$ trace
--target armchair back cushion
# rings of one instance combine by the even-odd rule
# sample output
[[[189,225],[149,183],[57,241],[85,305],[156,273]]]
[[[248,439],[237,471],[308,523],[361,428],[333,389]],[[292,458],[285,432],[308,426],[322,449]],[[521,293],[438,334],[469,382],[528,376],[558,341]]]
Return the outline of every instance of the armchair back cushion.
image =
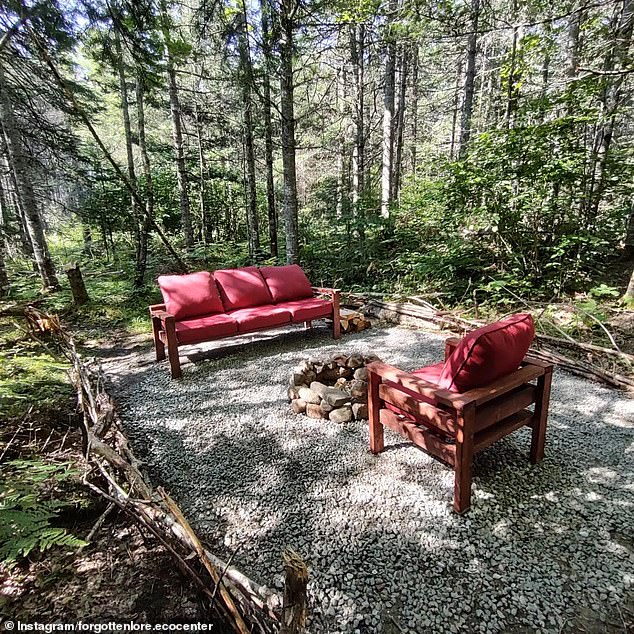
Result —
[[[163,298],[168,313],[174,316],[177,321],[183,319],[224,312],[224,308],[213,276],[208,270],[194,273],[182,275],[163,275],[158,277],[158,282]]]
[[[304,299],[313,297],[313,294],[310,282],[302,269],[299,265],[293,264],[291,265],[272,267],[263,267],[260,270],[275,303]]]
[[[214,274],[224,307],[225,312],[273,303],[271,295],[258,267],[252,266],[238,269],[216,270]]]
[[[519,313],[500,321],[472,331],[463,338],[445,363],[438,382],[439,388],[462,392],[485,386],[518,369],[532,342],[535,334],[532,316],[527,313]]]

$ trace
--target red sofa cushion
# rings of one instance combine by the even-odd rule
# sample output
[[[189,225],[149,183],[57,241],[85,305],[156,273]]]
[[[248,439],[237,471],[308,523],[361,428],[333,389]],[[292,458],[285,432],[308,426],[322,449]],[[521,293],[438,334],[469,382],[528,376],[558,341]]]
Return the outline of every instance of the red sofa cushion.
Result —
[[[260,271],[269,289],[274,302],[277,303],[313,297],[313,293],[310,282],[301,267],[295,264],[275,267],[263,267]]]
[[[166,311],[178,320],[198,316],[224,312],[224,307],[219,294],[213,275],[207,271],[181,275],[164,275],[158,277],[158,282],[166,307]]]
[[[236,321],[226,314],[215,314],[187,320],[177,321],[175,326],[178,343],[181,344],[196,343],[222,337],[229,336],[238,332],[238,325]]]
[[[332,303],[319,298],[310,298],[306,299],[279,303],[277,306],[290,312],[292,321],[296,322],[307,321],[332,315]]]
[[[272,298],[268,288],[258,268],[253,266],[236,269],[216,270],[214,274],[220,293],[225,312],[250,307],[272,303]]]
[[[532,316],[527,313],[520,313],[468,333],[460,342],[446,362],[438,382],[441,388],[462,392],[472,389],[485,386],[517,369],[528,351],[535,334]]]
[[[230,312],[229,316],[237,322],[239,332],[246,332],[254,330],[277,326],[286,323],[290,323],[291,319],[290,312],[274,305],[266,305],[241,309]]]

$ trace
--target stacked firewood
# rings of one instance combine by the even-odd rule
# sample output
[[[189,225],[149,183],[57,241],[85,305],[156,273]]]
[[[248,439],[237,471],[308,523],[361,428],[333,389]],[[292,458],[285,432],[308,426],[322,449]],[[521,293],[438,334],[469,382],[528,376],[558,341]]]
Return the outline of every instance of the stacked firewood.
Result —
[[[371,323],[367,317],[361,313],[350,309],[342,308],[340,311],[340,315],[341,329],[342,333],[353,333],[361,331],[371,327]]]

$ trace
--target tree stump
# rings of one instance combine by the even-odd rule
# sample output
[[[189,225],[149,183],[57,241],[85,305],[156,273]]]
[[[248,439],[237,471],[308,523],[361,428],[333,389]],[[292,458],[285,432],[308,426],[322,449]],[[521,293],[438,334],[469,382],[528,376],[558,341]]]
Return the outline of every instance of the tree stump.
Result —
[[[70,263],[65,266],[65,271],[68,278],[73,298],[73,301],[76,306],[80,306],[88,302],[89,298],[78,263]]]
[[[289,547],[283,554],[285,573],[285,583],[280,634],[298,634],[303,631],[305,625],[307,613],[307,595],[308,569],[302,558]]]

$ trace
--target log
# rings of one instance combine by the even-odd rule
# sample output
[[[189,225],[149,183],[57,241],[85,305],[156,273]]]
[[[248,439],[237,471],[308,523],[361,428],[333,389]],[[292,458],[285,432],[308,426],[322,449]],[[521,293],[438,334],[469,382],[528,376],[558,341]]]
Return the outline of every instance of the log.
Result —
[[[78,402],[83,415],[82,433],[85,444],[85,456],[88,466],[84,480],[86,485],[122,510],[136,522],[156,536],[174,558],[178,566],[222,612],[237,633],[258,632],[272,634],[279,630],[283,614],[283,601],[282,596],[255,582],[217,557],[205,548],[175,502],[161,490],[156,494],[141,472],[141,462],[135,457],[123,432],[117,425],[115,404],[104,388],[105,378],[100,368],[96,371],[84,363],[77,353],[73,339],[61,325],[58,318],[32,308],[27,318],[34,322],[45,320],[51,324],[51,331],[64,354],[72,364],[71,379],[77,391]],[[96,470],[101,477],[96,483],[91,482],[87,476]]]
[[[446,311],[435,310],[431,304],[424,305],[415,305],[409,302],[399,303],[372,299],[367,302],[368,307],[432,323],[442,328],[462,334],[467,330],[484,325],[482,321],[466,319]],[[634,379],[614,372],[609,372],[577,359],[573,359],[551,349],[531,348],[531,354],[556,365],[579,376],[601,382],[616,388],[628,391],[634,391]],[[611,356],[616,356],[628,362],[634,361],[634,356],[622,352],[593,345],[537,334],[535,340],[540,347],[550,343],[567,346],[582,352],[592,351],[598,354],[607,354]]]
[[[345,333],[358,332],[369,328],[371,325],[370,321],[360,312],[344,308],[340,310],[340,316],[341,330]]]

